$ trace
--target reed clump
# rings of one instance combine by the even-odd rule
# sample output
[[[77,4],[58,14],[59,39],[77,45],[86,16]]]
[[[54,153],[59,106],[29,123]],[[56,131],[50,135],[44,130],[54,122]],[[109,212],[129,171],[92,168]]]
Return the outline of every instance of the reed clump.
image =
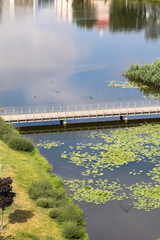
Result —
[[[152,83],[156,85],[160,85],[160,59],[158,58],[157,58],[154,63],[150,64],[147,63],[143,65],[139,64],[134,64],[136,65],[131,64],[130,68],[122,73],[127,78],[133,80],[140,80],[146,83]]]

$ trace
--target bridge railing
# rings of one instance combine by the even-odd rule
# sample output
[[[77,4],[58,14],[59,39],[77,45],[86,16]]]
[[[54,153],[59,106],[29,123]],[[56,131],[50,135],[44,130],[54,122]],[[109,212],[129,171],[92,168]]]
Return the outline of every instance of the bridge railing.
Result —
[[[33,114],[40,113],[44,113],[61,112],[65,112],[84,111],[96,110],[115,109],[129,108],[148,107],[156,107],[160,106],[160,99],[155,99],[151,100],[147,100],[123,101],[121,100],[113,102],[108,101],[108,102],[98,104],[98,103],[81,104],[69,105],[37,105],[27,106],[7,107],[0,107],[0,116],[11,115]]]

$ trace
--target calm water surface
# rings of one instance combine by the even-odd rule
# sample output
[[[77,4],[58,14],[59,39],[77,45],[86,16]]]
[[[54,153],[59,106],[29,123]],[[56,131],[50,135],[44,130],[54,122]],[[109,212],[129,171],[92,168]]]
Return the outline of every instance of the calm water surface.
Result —
[[[142,99],[150,94],[152,98],[160,90],[147,88],[143,86],[132,86],[128,85],[128,80],[122,77],[122,71],[128,68],[131,63],[141,63],[152,62],[158,57],[158,53],[160,46],[160,7],[152,4],[144,4],[130,1],[118,0],[99,1],[95,0],[88,1],[78,0],[45,0],[27,0],[23,1],[9,0],[0,0],[0,7],[0,106],[7,106],[49,104],[65,104],[99,102],[118,100],[135,99]],[[117,87],[113,87],[112,81],[115,83]],[[32,97],[36,93],[36,98]]]
[[[98,205],[93,203],[88,203],[84,201],[79,202],[75,201],[83,208],[87,231],[91,240],[129,240],[157,240],[160,235],[159,220],[160,222],[160,210],[159,208],[149,211],[134,209],[131,204],[131,199],[120,201],[115,200],[107,202],[108,203]],[[87,137],[94,131],[89,129],[87,130],[63,132],[56,132],[33,134],[28,134],[27,137],[31,138],[34,142],[36,144],[47,141],[51,143],[54,142],[59,142],[64,144],[62,145],[48,149],[43,147],[38,147],[40,152],[49,162],[53,167],[53,172],[58,175],[63,179],[67,179],[71,180],[75,179],[84,180],[88,180],[87,177],[82,175],[83,167],[76,166],[67,159],[61,157],[61,155],[64,151],[71,151],[70,146],[76,147],[78,144],[97,143],[101,142],[101,140],[97,138],[92,139]],[[136,183],[147,182],[149,181],[146,173],[154,167],[154,164],[141,162],[140,163],[134,162],[130,162],[128,165],[124,164],[118,169],[114,168],[114,172],[104,168],[102,179],[108,178],[109,182],[114,181],[118,178],[121,184],[131,185]],[[143,174],[134,176],[128,173],[134,169],[137,173],[141,169],[143,169]],[[102,130],[104,134],[109,134],[111,129],[103,129],[95,130],[100,133]],[[90,153],[93,153],[90,148]],[[92,179],[92,176],[88,177]],[[93,178],[94,182],[95,178]]]
[[[77,103],[82,104],[94,102],[98,103],[116,100],[127,100],[159,97],[160,89],[131,82],[122,77],[122,71],[128,68],[131,63],[151,63],[159,56],[160,42],[160,7],[156,5],[122,0],[110,0],[106,1],[96,0],[85,1],[81,0],[29,0],[0,0],[0,106],[36,105],[41,104],[70,104]],[[98,205],[82,202],[78,203],[84,210],[86,226],[91,240],[156,240],[160,235],[160,209],[149,211],[131,209],[126,213],[118,201],[113,201],[106,204]],[[64,179],[82,178],[79,168],[60,157],[64,149],[68,149],[70,145],[74,146],[78,143],[88,143],[88,132],[84,130],[83,134],[79,132],[62,133],[57,135],[52,133],[29,135],[37,144],[40,140],[63,141],[65,145],[49,149],[40,148],[40,151],[53,166],[53,171]],[[126,177],[126,173],[135,167],[133,163],[122,167],[121,171],[112,173],[106,170],[106,175],[113,179],[118,176],[124,183],[133,179]],[[150,170],[150,163],[146,166]],[[147,180],[145,178],[136,180]],[[32,97],[36,93],[36,98]],[[108,134],[108,130],[103,132]]]

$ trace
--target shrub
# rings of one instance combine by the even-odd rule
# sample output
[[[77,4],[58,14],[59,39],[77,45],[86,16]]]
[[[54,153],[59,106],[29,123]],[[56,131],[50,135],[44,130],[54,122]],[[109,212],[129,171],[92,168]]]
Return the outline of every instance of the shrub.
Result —
[[[75,222],[79,225],[83,225],[83,210],[82,210],[77,206],[79,205],[74,206],[76,205],[69,203],[68,204],[63,206],[59,208],[59,212],[58,217],[57,216],[59,222],[71,221]]]
[[[51,170],[51,166],[44,157],[40,155],[37,149],[35,149],[33,155],[34,153],[34,158],[37,163],[47,172],[50,172]]]
[[[58,206],[58,202],[53,198],[41,198],[37,199],[37,206],[39,206],[43,208],[50,208],[57,207]]]
[[[11,131],[11,133],[7,133],[3,135],[2,140],[3,141],[8,144],[9,140],[10,140],[11,136],[15,136],[15,133],[14,135]],[[17,135],[18,135],[18,134],[17,133]]]
[[[61,200],[65,198],[66,198],[66,192],[64,188],[60,188],[58,189],[54,189],[54,198],[57,200]]]
[[[18,131],[16,130],[15,129],[11,124],[5,123],[5,122],[1,117],[0,120],[0,139],[5,142],[7,143],[9,139],[12,135],[17,135],[18,137]]]
[[[59,177],[54,174],[52,174],[52,176],[55,188],[59,188],[64,186],[63,180]]]
[[[80,226],[78,226],[76,222],[68,221],[70,222],[67,222],[63,223],[63,236],[68,239],[79,239],[83,237],[84,235],[84,234]]]
[[[59,214],[59,208],[52,208],[49,212],[48,214],[50,218],[57,218]]]
[[[66,206],[68,204],[69,200],[67,197],[66,195],[66,197],[60,200],[57,200],[58,205],[56,206],[62,207]]]
[[[6,123],[5,122],[1,117],[0,119],[0,139],[8,144],[9,147],[15,150],[22,151],[30,152],[33,151],[34,147],[33,143],[29,140],[21,136],[17,130],[13,127],[13,125]]]
[[[54,197],[54,195],[53,188],[51,184],[48,180],[44,179],[46,180],[37,181],[33,182],[29,188],[29,195],[31,199],[35,199],[35,200],[39,198]]]
[[[8,141],[8,146],[13,149],[15,150],[22,151],[31,152],[34,148],[34,147],[33,143],[29,140],[21,136],[16,134],[17,135],[11,135],[10,139]]]

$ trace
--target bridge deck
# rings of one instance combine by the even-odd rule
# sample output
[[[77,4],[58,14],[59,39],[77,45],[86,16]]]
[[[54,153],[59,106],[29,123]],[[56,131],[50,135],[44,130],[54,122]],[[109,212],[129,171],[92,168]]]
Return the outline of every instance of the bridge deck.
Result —
[[[102,105],[93,106],[92,104],[89,105],[77,106],[65,108],[59,105],[59,111],[54,107],[50,108],[39,106],[40,107],[35,106],[31,108],[32,107],[8,108],[2,109],[1,115],[6,122],[10,122],[14,123],[19,122],[28,122],[43,121],[58,120],[77,119],[94,118],[109,117],[120,116],[137,115],[141,115],[160,114],[160,103],[158,100],[147,103],[143,101],[138,101],[133,103],[126,102],[122,104],[122,102]]]

